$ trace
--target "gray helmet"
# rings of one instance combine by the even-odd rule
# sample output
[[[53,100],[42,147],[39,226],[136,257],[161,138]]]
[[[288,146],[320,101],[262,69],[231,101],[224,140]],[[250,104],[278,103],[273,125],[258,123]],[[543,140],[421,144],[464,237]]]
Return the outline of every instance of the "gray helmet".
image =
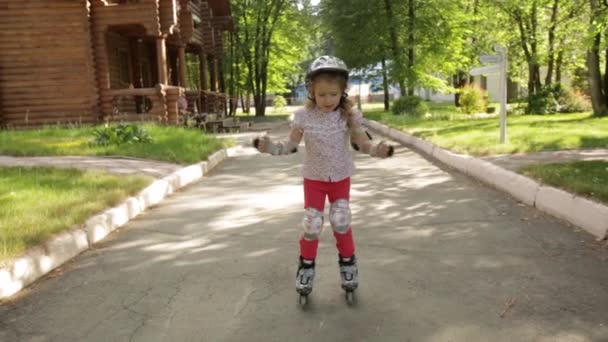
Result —
[[[312,62],[308,70],[305,78],[307,82],[309,81],[316,75],[323,72],[332,72],[340,74],[344,76],[348,80],[349,71],[345,63],[340,59],[336,57],[327,55],[319,57]]]

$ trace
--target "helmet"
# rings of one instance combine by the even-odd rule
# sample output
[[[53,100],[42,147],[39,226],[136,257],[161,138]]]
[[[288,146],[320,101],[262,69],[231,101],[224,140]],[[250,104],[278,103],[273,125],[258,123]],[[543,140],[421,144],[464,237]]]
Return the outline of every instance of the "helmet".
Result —
[[[305,78],[308,83],[315,75],[316,75],[322,72],[332,72],[340,74],[344,76],[348,80],[349,71],[345,63],[340,59],[336,57],[327,55],[319,57],[312,62],[308,70]]]

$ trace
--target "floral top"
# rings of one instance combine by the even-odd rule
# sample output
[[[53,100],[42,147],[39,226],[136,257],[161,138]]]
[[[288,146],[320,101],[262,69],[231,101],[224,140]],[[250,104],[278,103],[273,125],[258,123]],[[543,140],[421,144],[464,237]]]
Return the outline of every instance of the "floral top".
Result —
[[[342,119],[339,110],[328,113],[324,113],[316,109],[311,110],[303,108],[295,112],[292,124],[292,128],[299,130],[303,133],[306,151],[306,155],[302,170],[302,174],[304,178],[329,182],[337,182],[351,176],[355,170],[350,145],[349,129],[346,120]],[[352,108],[352,121],[354,125],[361,125],[363,115],[357,110]]]

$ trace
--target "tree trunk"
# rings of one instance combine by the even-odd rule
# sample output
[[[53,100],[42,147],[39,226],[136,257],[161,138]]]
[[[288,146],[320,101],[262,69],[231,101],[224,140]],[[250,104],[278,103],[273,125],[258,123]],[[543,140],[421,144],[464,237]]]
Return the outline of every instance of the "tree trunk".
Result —
[[[556,60],[555,77],[555,82],[557,83],[561,83],[561,70],[563,63],[563,57],[564,53],[563,50],[559,49],[561,50],[558,53],[557,62]]]
[[[384,96],[384,110],[389,112],[390,108],[390,101],[389,86],[387,73],[386,66],[386,59],[383,55],[382,60],[382,76],[383,80]]]
[[[395,19],[394,14],[392,8],[392,0],[384,0],[385,10],[388,24],[391,46],[391,52],[392,50],[395,72],[397,77],[397,81],[400,87],[400,92],[401,96],[406,96],[406,88],[405,83],[403,79],[402,70],[401,51],[398,40],[397,31],[395,24]]]
[[[554,0],[552,8],[550,26],[548,33],[548,61],[547,72],[545,80],[545,85],[551,85],[552,81],[555,59],[555,33],[557,25],[557,18],[559,6],[559,0]]]
[[[601,38],[600,34],[596,34],[595,38],[594,38],[592,47],[587,52],[587,65],[589,76],[589,80],[591,99],[594,115],[595,116],[603,116],[608,115],[608,105],[606,100],[605,91],[602,85],[602,80],[600,66],[599,49]]]
[[[415,59],[415,50],[414,52],[415,40],[414,30],[415,24],[415,11],[414,0],[409,0],[408,3],[408,61],[407,67],[408,71],[408,92],[407,90],[408,95],[413,96],[414,94],[416,80],[415,79],[414,69]]]

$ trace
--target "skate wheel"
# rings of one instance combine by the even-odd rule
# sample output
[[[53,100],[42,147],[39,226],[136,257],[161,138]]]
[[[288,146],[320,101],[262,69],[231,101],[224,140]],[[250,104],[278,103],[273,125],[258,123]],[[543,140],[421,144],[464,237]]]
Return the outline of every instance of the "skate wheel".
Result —
[[[307,303],[307,295],[300,295],[299,299],[299,303],[301,306],[305,306]]]
[[[348,304],[351,305],[354,303],[354,292],[352,291],[346,291],[345,293],[345,297]]]

